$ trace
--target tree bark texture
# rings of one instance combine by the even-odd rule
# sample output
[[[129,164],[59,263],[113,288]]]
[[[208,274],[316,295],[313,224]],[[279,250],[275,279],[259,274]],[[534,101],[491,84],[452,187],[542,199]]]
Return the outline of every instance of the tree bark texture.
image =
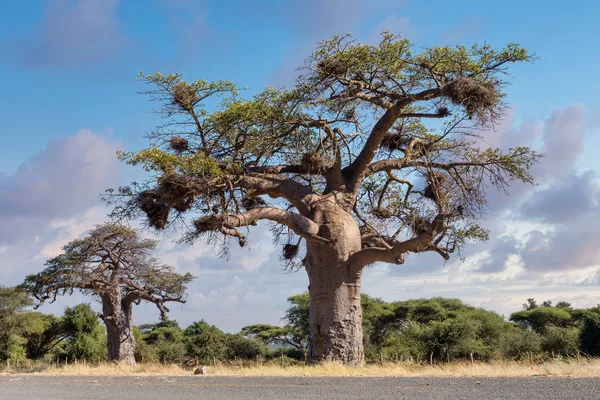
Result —
[[[107,333],[108,361],[122,363],[133,366],[137,365],[134,357],[136,344],[133,333],[132,314],[132,303],[126,304],[121,297],[119,290],[115,290],[104,295],[102,299],[104,323],[106,327]]]
[[[352,254],[361,249],[361,236],[356,222],[352,216],[334,203],[330,203],[324,209],[320,207],[311,218],[322,225],[319,235],[331,241],[325,244],[308,241],[305,265],[309,278],[310,309],[309,314],[309,346],[307,358],[309,362],[328,361],[340,362],[351,365],[362,365],[364,360],[361,299],[360,295],[361,271],[354,271],[349,261]]]

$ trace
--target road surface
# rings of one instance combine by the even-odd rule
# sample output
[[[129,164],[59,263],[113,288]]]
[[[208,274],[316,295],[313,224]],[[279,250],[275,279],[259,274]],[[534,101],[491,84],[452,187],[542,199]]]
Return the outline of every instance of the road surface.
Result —
[[[600,379],[545,378],[541,377],[525,378],[331,378],[227,377],[196,376],[184,377],[59,377],[22,375],[18,376],[0,376],[0,400],[7,400],[163,400],[207,400],[220,399],[243,400],[338,399],[348,400],[363,399],[421,399],[425,400],[460,399],[525,399],[529,400],[570,399],[600,399]]]

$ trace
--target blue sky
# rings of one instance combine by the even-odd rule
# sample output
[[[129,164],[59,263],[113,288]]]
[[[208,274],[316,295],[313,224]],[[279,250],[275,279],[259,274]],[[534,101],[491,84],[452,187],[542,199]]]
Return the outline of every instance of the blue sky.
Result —
[[[158,122],[145,98],[135,93],[145,88],[136,80],[137,72],[182,72],[187,79],[227,79],[249,87],[248,95],[269,85],[289,85],[312,45],[337,33],[351,32],[358,40],[373,42],[384,29],[411,37],[417,46],[488,43],[498,47],[516,41],[540,57],[536,63],[515,66],[507,100],[513,110],[499,129],[497,143],[531,137],[533,145],[548,150],[538,189],[518,189],[512,199],[530,214],[501,205],[488,216],[493,237],[486,248],[475,247],[466,263],[443,265],[437,260],[416,261],[404,267],[375,266],[365,279],[365,292],[389,300],[445,294],[504,312],[532,296],[558,300],[565,298],[583,306],[597,303],[596,275],[600,261],[578,260],[577,253],[599,247],[584,240],[597,232],[580,222],[599,216],[597,153],[600,149],[600,80],[594,72],[600,62],[600,37],[596,32],[600,6],[596,1],[451,1],[380,0],[232,1],[152,0],[30,0],[3,2],[0,14],[0,101],[3,123],[0,138],[0,219],[5,234],[0,233],[0,283],[10,285],[42,267],[43,259],[69,240],[102,221],[106,211],[97,198],[104,188],[124,182],[132,173],[113,160],[116,149],[135,149],[145,145],[142,136]],[[233,331],[247,322],[276,322],[285,308],[285,297],[306,289],[304,274],[289,275],[282,272],[268,234],[256,233],[253,252],[238,251],[242,261],[227,264],[212,260],[210,248],[179,248],[165,238],[164,252],[180,270],[190,270],[201,278],[191,289],[194,306],[176,307],[175,316],[185,324],[202,317]],[[563,263],[563,269],[538,267],[541,255],[532,250],[539,231],[546,245],[571,243],[558,235],[561,231],[586,233],[579,239],[545,258],[544,264]],[[474,272],[497,256],[504,260],[503,270],[488,274]],[[49,309],[55,312],[84,297],[61,300]],[[547,204],[548,215],[535,216],[531,204]],[[137,322],[153,320],[157,314],[145,307]],[[254,321],[246,321],[248,303],[256,311]],[[556,217],[565,210],[572,210],[564,219]]]

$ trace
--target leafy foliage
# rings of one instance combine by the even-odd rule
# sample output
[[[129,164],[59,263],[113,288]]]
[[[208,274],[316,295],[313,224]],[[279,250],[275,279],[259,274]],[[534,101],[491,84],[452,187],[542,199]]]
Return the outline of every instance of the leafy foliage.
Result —
[[[184,302],[185,286],[194,278],[191,274],[180,275],[174,272],[173,267],[161,264],[151,256],[158,242],[152,240],[139,238],[136,232],[129,228],[115,224],[105,224],[91,231],[87,237],[75,240],[64,246],[62,254],[47,261],[45,270],[35,275],[29,275],[21,286],[37,299],[36,309],[48,300],[55,301],[57,295],[71,294],[76,288],[86,294],[97,296],[105,301],[108,293],[118,293],[125,303],[130,303],[142,301],[154,302],[165,318],[167,310],[163,303],[170,301]]]
[[[582,310],[577,310],[565,304],[569,303],[557,303],[556,307],[552,306],[551,302],[544,302],[540,308],[534,299],[528,299],[528,303],[524,305],[524,310],[511,314],[510,320],[526,328],[531,329],[541,334],[545,333],[548,328],[555,327],[565,328],[574,327],[578,327],[582,316]]]
[[[470,240],[485,240],[488,234],[475,223],[485,207],[485,189],[489,184],[504,191],[511,180],[533,182],[528,170],[540,155],[523,146],[505,151],[481,146],[471,128],[491,125],[502,116],[507,65],[535,59],[516,43],[497,50],[488,45],[431,47],[420,50],[407,39],[385,32],[379,44],[373,46],[355,42],[350,36],[336,36],[319,44],[305,62],[302,75],[291,89],[267,88],[250,99],[242,97],[239,87],[228,81],[185,81],[180,74],[140,74],[139,79],[151,88],[143,92],[162,106],[157,111],[168,119],[150,135],[151,147],[137,152],[120,153],[121,159],[132,165],[141,165],[154,175],[148,184],[136,184],[109,191],[106,200],[116,204],[114,217],[134,217],[142,213],[151,226],[162,230],[188,213],[196,219],[182,240],[193,241],[202,236],[213,242],[231,235],[246,243],[238,227],[256,224],[256,219],[269,219],[285,226],[288,230],[275,229],[276,237],[288,240],[283,258],[291,265],[302,256],[298,252],[298,236],[306,240],[320,240],[305,229],[318,206],[317,199],[332,192],[340,193],[338,205],[353,215],[363,232],[370,232],[363,245],[398,249],[399,255],[378,260],[373,251],[363,262],[402,262],[407,241],[420,236],[427,245],[410,247],[409,252],[436,251],[446,258]],[[258,208],[264,208],[257,218],[244,214]],[[286,210],[286,218],[276,217],[273,209]],[[267,201],[264,195],[279,199],[275,204]],[[217,241],[226,247],[226,240]]]
[[[596,357],[600,356],[600,306],[597,306],[586,311],[583,317],[583,322],[580,334],[581,348],[584,353],[590,356]]]
[[[89,360],[97,361],[106,359],[107,355],[106,336],[104,332],[104,328],[100,325],[98,317],[88,304],[79,304],[72,308],[66,307],[63,319],[63,328],[65,332],[66,340],[64,348],[64,352],[70,359]]]

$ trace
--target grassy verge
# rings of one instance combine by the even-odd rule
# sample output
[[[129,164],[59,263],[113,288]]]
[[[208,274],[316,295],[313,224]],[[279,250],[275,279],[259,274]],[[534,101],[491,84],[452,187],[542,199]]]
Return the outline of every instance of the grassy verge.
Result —
[[[477,363],[455,362],[431,366],[412,363],[392,363],[381,365],[367,365],[363,367],[348,367],[334,363],[315,365],[282,367],[278,365],[220,365],[208,367],[208,374],[214,376],[294,376],[341,377],[346,376],[369,377],[413,377],[417,376],[434,377],[516,377],[543,376],[600,377],[600,359],[583,359],[585,360],[555,361],[540,363],[499,361],[487,363]],[[135,368],[113,364],[87,365],[83,364],[51,365],[39,363],[21,366],[17,369],[4,367],[0,373],[5,374],[27,374],[57,376],[122,376],[126,375],[145,376],[182,376],[191,375],[194,371],[175,365],[151,364],[140,364]]]

